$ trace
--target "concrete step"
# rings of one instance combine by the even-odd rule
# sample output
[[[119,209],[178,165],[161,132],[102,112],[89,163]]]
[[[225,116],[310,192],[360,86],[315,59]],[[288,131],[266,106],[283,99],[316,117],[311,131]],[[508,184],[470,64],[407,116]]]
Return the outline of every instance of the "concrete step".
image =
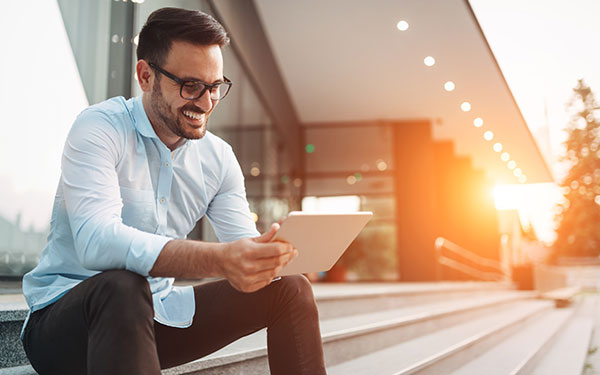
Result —
[[[480,315],[494,315],[497,310],[523,299],[532,297],[532,293],[514,292],[506,292],[502,294],[497,293],[484,297],[478,296],[431,304],[326,320],[321,322],[321,328],[327,367],[347,361],[367,353],[383,349],[398,342],[431,333],[448,326],[471,320]],[[268,372],[266,353],[266,331],[262,330],[254,334],[241,339],[230,345],[204,358],[162,372],[169,375],[182,374],[262,374]]]
[[[452,374],[469,375],[481,375],[481,369],[486,369],[486,374],[493,375],[520,374],[527,374],[535,361],[558,333],[573,314],[574,309],[561,309],[559,310],[551,310],[526,326],[519,332],[465,365],[455,370]]]
[[[20,366],[10,367],[4,368],[0,368],[0,375],[37,375],[37,372],[29,365],[24,365]]]
[[[384,310],[425,304],[477,295],[482,295],[514,289],[513,285],[509,283],[481,282],[441,282],[437,283],[351,283],[344,284],[320,283],[312,284],[319,310],[320,318],[324,320],[338,317],[361,314]]]
[[[22,325],[27,314],[28,309],[23,295],[15,294],[0,295],[0,368],[28,364],[28,361],[23,350],[19,337]]]
[[[373,350],[372,339],[366,339],[366,343],[357,344],[355,350],[342,349],[345,345],[341,341],[364,335],[370,335],[372,331],[380,331],[383,337],[386,329],[405,325],[412,326],[415,331],[425,332],[433,321],[439,320],[441,324],[453,324],[459,319],[458,315],[470,310],[492,305],[506,303],[513,300],[533,297],[532,293],[506,291],[511,285],[499,283],[462,282],[446,282],[442,283],[380,283],[358,284],[314,284],[313,287],[319,308],[324,337],[330,347],[340,347],[335,350],[329,350],[330,353],[346,352],[351,353],[357,352],[362,354],[366,350]],[[22,295],[0,296],[0,350],[0,368],[11,367],[0,374],[29,374],[34,373],[27,361],[18,338],[22,323],[26,315],[27,308]],[[166,372],[181,374],[193,373],[200,368],[206,374],[215,369],[216,373],[222,373],[229,366],[235,369],[232,373],[237,373],[241,362],[246,367],[252,367],[251,362],[257,362],[256,368],[266,369],[266,341],[264,332],[259,332],[237,342],[197,363],[188,364]],[[342,356],[330,354],[328,362],[335,364],[348,359],[348,355]],[[389,341],[382,340],[381,345]],[[416,328],[419,324],[424,327]]]
[[[536,375],[580,375],[583,373],[593,328],[593,319],[582,317],[574,317],[560,334],[556,338],[548,351],[529,374]]]
[[[328,373],[332,375],[341,374],[365,375],[370,374],[413,374],[421,371],[426,374],[448,374],[448,371],[440,368],[432,369],[431,365],[452,355],[456,361],[456,354],[467,348],[477,345],[483,340],[502,331],[524,322],[533,317],[537,316],[542,312],[552,308],[552,303],[545,301],[527,300],[518,302],[505,306],[499,306],[495,308],[488,314],[480,314],[476,317],[460,324],[437,330],[424,335],[418,335],[411,339],[375,352],[356,358],[328,368]],[[488,373],[480,368],[479,374]]]

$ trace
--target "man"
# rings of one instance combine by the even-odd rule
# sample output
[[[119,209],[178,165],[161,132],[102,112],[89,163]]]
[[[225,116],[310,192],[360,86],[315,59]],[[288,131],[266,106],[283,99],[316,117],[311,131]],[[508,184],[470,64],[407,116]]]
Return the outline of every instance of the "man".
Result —
[[[140,33],[136,71],[143,94],[135,99],[114,98],[86,109],[77,118],[66,140],[62,161],[62,171],[52,214],[50,234],[38,266],[23,278],[24,293],[31,310],[22,332],[23,345],[33,367],[41,374],[160,374],[160,369],[179,365],[209,354],[241,337],[267,326],[269,365],[273,374],[320,374],[325,372],[316,305],[310,285],[303,276],[286,277],[273,282],[278,273],[298,252],[288,243],[270,242],[279,227],[275,224],[263,235],[258,236],[246,200],[242,172],[229,145],[207,131],[207,120],[232,83],[224,76],[221,48],[228,44],[228,36],[218,21],[199,11],[165,8],[152,13]],[[222,243],[208,243],[183,239],[203,215],[207,215]],[[173,287],[173,278],[222,277],[226,280],[190,287]]]

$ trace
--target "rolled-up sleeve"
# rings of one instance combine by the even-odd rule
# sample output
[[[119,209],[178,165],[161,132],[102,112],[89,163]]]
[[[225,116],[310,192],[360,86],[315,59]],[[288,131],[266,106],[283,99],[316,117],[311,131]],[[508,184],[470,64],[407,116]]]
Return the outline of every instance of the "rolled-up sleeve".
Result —
[[[101,271],[111,269],[126,269],[147,277],[163,247],[172,238],[142,231],[123,224],[121,216],[122,204],[116,167],[124,151],[125,135],[120,133],[112,124],[109,117],[101,112],[90,110],[83,112],[76,120],[67,138],[61,163],[64,200],[74,240],[75,249],[82,265],[87,269]]]
[[[255,224],[251,214],[246,196],[243,173],[231,147],[228,146],[224,149],[222,175],[222,182],[217,193],[210,203],[207,212],[207,216],[212,225],[219,240],[225,242],[237,240],[243,238],[255,237],[259,235]]]

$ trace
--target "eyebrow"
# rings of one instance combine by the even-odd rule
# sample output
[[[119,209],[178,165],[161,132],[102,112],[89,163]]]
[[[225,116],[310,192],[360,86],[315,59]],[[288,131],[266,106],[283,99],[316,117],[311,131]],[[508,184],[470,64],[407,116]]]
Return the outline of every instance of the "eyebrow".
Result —
[[[188,81],[199,82],[209,84],[223,83],[225,82],[223,78],[222,79],[218,79],[212,82],[206,82],[203,80],[193,77],[185,76],[187,77],[180,77],[180,79],[184,81]]]

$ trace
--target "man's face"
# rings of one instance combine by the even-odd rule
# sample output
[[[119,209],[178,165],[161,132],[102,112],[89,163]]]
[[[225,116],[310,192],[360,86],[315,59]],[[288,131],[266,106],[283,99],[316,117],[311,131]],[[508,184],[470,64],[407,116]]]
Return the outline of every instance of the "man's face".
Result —
[[[157,134],[168,146],[183,139],[200,139],[206,134],[208,118],[218,102],[210,100],[210,94],[207,90],[198,100],[185,100],[180,95],[180,85],[155,70],[155,76],[150,95],[150,119]],[[219,45],[200,46],[177,41],[173,42],[166,61],[161,68],[184,80],[199,80],[206,83],[214,83],[218,81],[223,81],[223,61]]]

